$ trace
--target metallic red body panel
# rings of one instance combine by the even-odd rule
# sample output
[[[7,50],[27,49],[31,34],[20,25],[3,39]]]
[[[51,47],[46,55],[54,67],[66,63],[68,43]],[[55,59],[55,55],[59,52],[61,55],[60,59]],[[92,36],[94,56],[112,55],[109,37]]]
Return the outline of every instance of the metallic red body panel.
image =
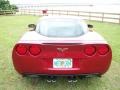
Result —
[[[109,46],[109,45],[105,44],[109,47],[109,52],[105,55],[101,55],[97,52],[92,56],[89,56],[84,53],[84,48],[85,44],[46,44],[38,45],[41,47],[41,51],[39,55],[38,56],[34,56],[32,55],[27,51],[25,55],[20,55],[16,52],[16,48],[17,44],[16,44],[13,50],[12,56],[13,60],[13,63],[16,70],[18,72],[21,74],[27,74],[25,73],[36,74],[40,74],[57,75],[69,75],[86,74],[90,74],[95,73],[104,74],[108,69],[110,65],[112,56],[112,52]],[[73,68],[69,69],[59,69],[53,68],[53,58],[72,58],[73,60]],[[96,52],[98,49],[98,47],[103,44],[91,44],[96,47]],[[68,50],[62,51],[57,50],[57,48],[68,48]],[[24,44],[22,45],[26,45],[26,46],[29,50],[29,46],[33,44],[22,43]]]

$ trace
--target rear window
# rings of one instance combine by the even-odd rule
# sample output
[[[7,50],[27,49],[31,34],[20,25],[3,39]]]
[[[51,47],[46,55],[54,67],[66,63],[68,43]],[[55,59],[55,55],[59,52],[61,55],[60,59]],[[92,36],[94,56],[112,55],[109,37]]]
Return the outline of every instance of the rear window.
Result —
[[[84,31],[82,25],[80,25],[80,23],[74,20],[65,20],[59,19],[61,20],[44,20],[40,22],[37,26],[37,32],[38,32],[42,35],[49,37],[75,37],[80,36],[84,34]]]

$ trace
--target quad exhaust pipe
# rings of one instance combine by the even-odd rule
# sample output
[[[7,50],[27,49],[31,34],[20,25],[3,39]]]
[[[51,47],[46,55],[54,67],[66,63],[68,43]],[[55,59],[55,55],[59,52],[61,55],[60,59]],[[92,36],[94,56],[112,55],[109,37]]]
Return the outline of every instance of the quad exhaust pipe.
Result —
[[[55,76],[48,76],[47,78],[47,82],[50,83],[55,83],[57,79],[57,77]],[[67,78],[69,83],[76,83],[77,81],[77,80],[76,76],[68,76]]]
[[[68,82],[71,83],[76,83],[77,81],[76,76],[68,76]]]
[[[57,78],[56,76],[48,76],[47,78],[47,82],[50,83],[55,83]]]

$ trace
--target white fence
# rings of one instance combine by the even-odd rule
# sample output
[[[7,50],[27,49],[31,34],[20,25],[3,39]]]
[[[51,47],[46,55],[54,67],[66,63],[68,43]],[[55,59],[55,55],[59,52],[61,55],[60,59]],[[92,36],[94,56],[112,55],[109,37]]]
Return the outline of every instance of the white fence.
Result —
[[[83,18],[83,19],[92,20],[100,21],[105,22],[120,23],[120,14],[118,13],[112,13],[98,12],[94,12],[80,11],[65,10],[40,10],[26,9],[20,9],[18,13],[18,14],[23,15],[36,15],[40,16],[47,15],[66,15],[79,16]]]

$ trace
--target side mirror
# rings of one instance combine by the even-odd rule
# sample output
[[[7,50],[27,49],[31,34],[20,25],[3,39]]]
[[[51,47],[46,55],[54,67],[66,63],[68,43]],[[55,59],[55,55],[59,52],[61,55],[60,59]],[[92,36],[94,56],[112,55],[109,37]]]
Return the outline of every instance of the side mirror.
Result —
[[[93,29],[93,25],[89,24],[88,25],[89,32],[90,30],[92,33]]]
[[[93,28],[93,25],[89,24],[88,23],[88,28]]]
[[[36,25],[34,24],[29,24],[28,27],[29,31],[35,31],[36,27]]]

